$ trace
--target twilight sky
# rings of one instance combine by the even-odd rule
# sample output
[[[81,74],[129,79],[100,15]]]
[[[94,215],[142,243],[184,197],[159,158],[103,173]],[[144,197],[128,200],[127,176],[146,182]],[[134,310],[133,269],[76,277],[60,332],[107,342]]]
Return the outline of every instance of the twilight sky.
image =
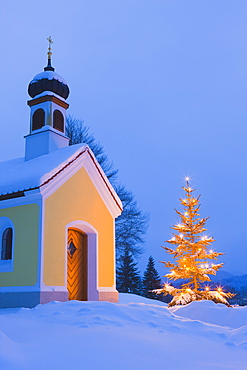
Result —
[[[170,226],[180,221],[173,208],[181,210],[178,198],[183,196],[184,175],[190,175],[197,195],[201,194],[201,217],[211,216],[207,223],[208,234],[216,239],[212,249],[226,253],[218,262],[225,262],[224,271],[247,273],[246,213],[247,153],[247,120],[246,101],[247,79],[247,0],[89,0],[21,0],[0,0],[0,39],[1,57],[0,62],[1,94],[0,161],[24,156],[24,137],[29,131],[28,82],[46,66],[47,38],[50,34],[54,40],[52,61],[57,73],[64,77],[70,88],[68,113],[84,121],[119,170],[119,181],[134,193],[139,205],[143,211],[150,214],[150,224],[146,240],[146,252],[139,262],[140,268],[145,268],[149,254],[153,256],[161,276],[165,273],[163,265],[157,262],[169,258],[161,246],[171,235]]]

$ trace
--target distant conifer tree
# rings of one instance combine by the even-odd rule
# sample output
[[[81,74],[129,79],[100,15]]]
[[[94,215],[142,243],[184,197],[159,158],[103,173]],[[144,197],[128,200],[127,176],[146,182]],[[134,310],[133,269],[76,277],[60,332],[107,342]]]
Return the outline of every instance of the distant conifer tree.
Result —
[[[117,289],[119,292],[126,293],[140,294],[141,282],[140,275],[137,267],[137,263],[135,263],[133,257],[130,253],[128,249],[126,249],[123,256],[120,259],[119,263],[119,267],[117,271]]]
[[[152,292],[152,290],[161,288],[161,279],[156,269],[155,268],[155,262],[152,256],[150,256],[148,262],[142,281],[142,292],[145,297],[155,299],[159,299],[159,297],[156,293]]]

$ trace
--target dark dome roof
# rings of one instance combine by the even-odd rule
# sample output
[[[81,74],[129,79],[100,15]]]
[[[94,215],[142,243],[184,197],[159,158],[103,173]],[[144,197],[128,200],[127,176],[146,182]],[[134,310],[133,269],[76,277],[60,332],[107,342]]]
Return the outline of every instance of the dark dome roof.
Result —
[[[47,70],[47,66],[44,71],[36,75],[30,83],[28,87],[28,94],[33,98],[38,95],[46,91],[51,91],[65,99],[67,99],[67,98],[69,94],[69,88],[65,80],[60,76],[56,73],[55,73],[53,68],[49,70]]]

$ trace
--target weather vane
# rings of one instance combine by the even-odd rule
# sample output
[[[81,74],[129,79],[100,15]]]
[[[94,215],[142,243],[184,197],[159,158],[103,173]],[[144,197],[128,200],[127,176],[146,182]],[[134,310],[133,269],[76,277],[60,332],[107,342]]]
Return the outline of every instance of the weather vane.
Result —
[[[53,42],[52,38],[51,37],[50,35],[47,39],[49,43],[48,52],[47,51],[48,57],[48,59],[51,59],[52,52],[51,51],[51,45]]]

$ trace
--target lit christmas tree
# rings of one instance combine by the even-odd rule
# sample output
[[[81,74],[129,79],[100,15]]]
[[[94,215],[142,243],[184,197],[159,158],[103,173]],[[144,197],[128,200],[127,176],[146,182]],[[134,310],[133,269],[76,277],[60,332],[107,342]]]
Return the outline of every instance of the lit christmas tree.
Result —
[[[200,195],[196,199],[193,195],[194,190],[190,186],[188,177],[186,177],[186,187],[182,187],[186,195],[184,199],[179,199],[184,209],[183,213],[176,210],[176,213],[181,217],[181,222],[171,228],[175,231],[171,239],[166,241],[175,248],[162,247],[175,259],[174,263],[170,262],[162,262],[166,267],[170,268],[170,272],[164,276],[172,280],[185,279],[187,282],[183,284],[179,290],[166,283],[161,290],[156,290],[157,295],[162,293],[166,295],[169,294],[174,297],[168,306],[183,305],[195,300],[211,300],[217,303],[223,303],[229,306],[227,299],[233,297],[234,294],[224,292],[220,286],[216,291],[211,291],[209,286],[202,287],[202,283],[211,281],[208,275],[216,275],[216,273],[223,265],[223,263],[216,264],[210,262],[217,259],[222,253],[217,253],[211,249],[211,245],[214,239],[204,234],[206,230],[205,225],[208,218],[198,218],[200,208],[199,201]]]

